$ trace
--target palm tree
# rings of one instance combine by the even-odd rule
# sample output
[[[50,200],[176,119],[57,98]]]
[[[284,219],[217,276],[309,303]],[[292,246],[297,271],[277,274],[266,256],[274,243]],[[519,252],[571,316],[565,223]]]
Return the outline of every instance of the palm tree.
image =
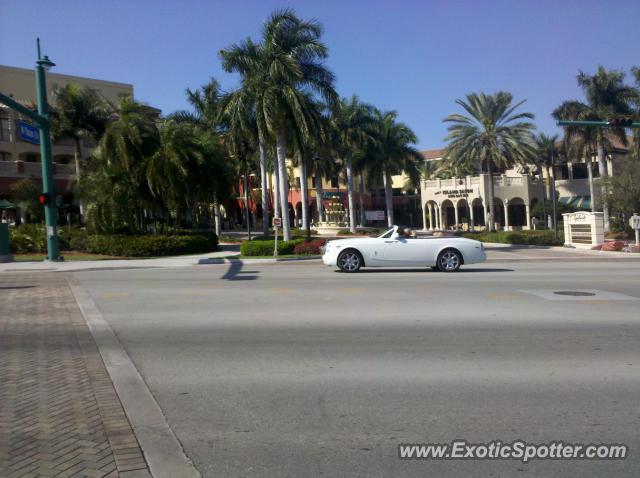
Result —
[[[532,137],[534,125],[526,120],[533,119],[534,115],[527,112],[516,113],[516,110],[526,101],[524,100],[514,105],[512,94],[505,92],[499,92],[492,95],[474,93],[467,95],[466,100],[459,99],[455,101],[469,114],[451,114],[442,121],[450,123],[445,141],[450,141],[443,154],[450,164],[477,165],[478,169],[486,167],[489,179],[488,199],[490,216],[488,221],[490,232],[495,230],[494,186],[493,173],[495,166],[509,167],[516,163],[526,163],[535,157],[535,143]]]
[[[370,178],[382,177],[385,193],[385,201],[389,227],[394,224],[393,196],[392,185],[392,175],[404,172],[413,184],[419,184],[419,175],[418,164],[425,159],[413,145],[418,142],[414,132],[404,123],[397,121],[397,112],[393,111],[382,112],[374,108],[374,117],[376,122],[375,139],[370,150],[370,160],[367,167]]]
[[[239,71],[255,99],[257,113],[257,121],[264,121],[264,128],[275,136],[278,164],[280,195],[284,239],[288,241],[291,237],[288,213],[288,191],[286,179],[286,165],[287,131],[292,125],[299,130],[303,136],[309,136],[309,113],[305,93],[311,91],[321,96],[330,104],[336,103],[336,95],[333,87],[334,75],[322,64],[329,54],[327,48],[321,40],[322,28],[316,20],[304,21],[297,17],[292,9],[282,9],[273,13],[265,23],[262,34],[262,44],[256,44],[248,40],[221,52],[224,67],[230,71]],[[262,135],[263,128],[259,127],[258,131]]]
[[[125,96],[120,98],[114,118],[109,124],[99,144],[100,155],[104,163],[119,180],[118,188],[122,189],[122,195],[128,195],[131,201],[130,206],[132,219],[129,226],[133,228],[143,229],[142,210],[145,206],[153,203],[153,194],[148,186],[147,175],[147,160],[157,152],[161,144],[161,139],[157,124],[157,115],[156,111],[141,103],[136,102],[131,97]]]
[[[355,211],[353,157],[355,152],[364,149],[373,136],[376,123],[371,105],[361,102],[357,96],[353,95],[350,99],[342,98],[332,120],[332,124],[337,141],[337,152],[344,162],[347,179],[347,189],[350,224],[351,233],[356,233],[356,215]]]
[[[548,227],[547,226],[546,198],[549,197],[552,202],[552,225],[554,233],[557,229],[555,182],[555,174],[551,174],[551,171],[560,157],[560,147],[558,143],[558,135],[549,136],[541,133],[535,137],[537,149],[537,155],[535,161],[540,177],[544,179],[543,169],[549,181],[549,187],[545,183],[542,199],[544,228]]]
[[[66,137],[73,139],[75,147],[74,152],[74,158],[76,174],[76,183],[80,182],[82,170],[81,163],[81,140],[89,138],[97,142],[104,132],[109,118],[109,105],[103,98],[98,91],[87,87],[80,88],[77,84],[70,83],[62,87],[56,87],[53,92],[55,107],[51,112],[54,139],[58,139]],[[80,215],[83,216],[83,206],[80,202]]]
[[[198,130],[201,142],[207,154],[204,165],[205,169],[208,169],[209,175],[197,177],[200,184],[199,191],[210,190],[213,201],[214,225],[216,236],[221,234],[220,200],[221,192],[228,190],[229,184],[228,174],[229,170],[220,163],[221,157],[221,136],[223,132],[222,117],[224,106],[224,96],[221,91],[219,83],[213,77],[207,84],[196,90],[187,89],[186,94],[193,111],[178,111],[169,116],[177,122],[185,122],[194,125]],[[211,171],[217,171],[219,175],[211,175]],[[209,180],[208,185],[203,181]]]
[[[620,115],[629,116],[633,114],[631,106],[635,93],[634,89],[624,84],[624,72],[615,70],[607,70],[600,65],[595,75],[589,75],[581,71],[577,77],[578,84],[582,89],[586,98],[586,103],[573,100],[564,102],[552,113],[556,119],[571,120],[593,120],[606,121]],[[601,185],[603,215],[605,232],[609,232],[610,226],[607,185],[607,170],[605,150],[605,145],[608,135],[618,138],[623,145],[627,145],[627,138],[624,128],[620,127],[613,128],[596,128],[594,133]],[[569,138],[577,133],[576,128],[565,128],[565,133]]]
[[[55,139],[67,137],[73,139],[75,144],[74,158],[76,171],[76,180],[80,182],[81,170],[81,139],[88,138],[98,141],[105,130],[110,114],[109,105],[103,98],[98,91],[87,87],[82,88],[76,84],[71,83],[61,87],[56,87],[53,92],[55,103],[53,111],[53,134]]]

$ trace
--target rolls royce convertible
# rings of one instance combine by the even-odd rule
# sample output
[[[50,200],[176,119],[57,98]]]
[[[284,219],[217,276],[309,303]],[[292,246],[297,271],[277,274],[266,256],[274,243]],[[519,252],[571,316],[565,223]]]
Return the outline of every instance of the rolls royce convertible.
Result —
[[[444,272],[455,272],[464,264],[480,263],[485,261],[486,257],[482,243],[475,240],[458,237],[430,237],[420,238],[415,236],[409,229],[394,226],[377,237],[370,237],[352,238],[329,241],[324,247],[322,259],[325,265],[336,266],[344,272],[352,273],[358,271],[362,267],[429,267]]]

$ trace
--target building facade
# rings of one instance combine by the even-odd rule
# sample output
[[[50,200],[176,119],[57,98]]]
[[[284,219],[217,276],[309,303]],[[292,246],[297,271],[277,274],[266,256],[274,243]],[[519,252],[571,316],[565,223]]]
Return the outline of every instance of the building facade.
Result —
[[[30,179],[40,186],[42,176],[39,145],[32,142],[24,133],[25,129],[24,124],[30,124],[29,120],[0,103],[0,199],[5,198],[9,199],[9,189],[11,184],[22,179]],[[27,106],[36,104],[36,93],[35,74],[33,70],[0,65],[0,92]],[[133,95],[133,86],[129,84],[79,77],[47,72],[47,94],[51,102],[54,89],[72,83],[82,87],[87,86],[97,91],[109,102],[116,103],[120,95]],[[75,178],[74,154],[75,144],[73,140],[65,138],[57,141],[52,144],[55,191],[60,194],[72,189]],[[87,158],[96,145],[92,141],[85,139],[80,146],[83,159]]]
[[[551,198],[551,180],[555,179],[556,198],[559,203],[576,209],[593,210],[600,191],[600,179],[598,175],[597,159],[593,157],[588,159],[571,159],[546,170],[539,171],[533,166],[525,167],[519,166],[501,171],[493,176],[494,198],[494,209],[496,228],[500,230],[528,230],[533,228],[532,211],[535,205],[546,199]],[[421,187],[422,220],[424,230],[483,230],[488,221],[489,205],[487,200],[490,180],[487,173],[470,176],[423,180]],[[615,162],[626,155],[626,150],[619,144],[606,159],[608,175],[615,174]],[[439,162],[443,160],[443,150],[431,150],[423,152],[426,160]],[[589,176],[593,178],[593,196],[592,198]]]

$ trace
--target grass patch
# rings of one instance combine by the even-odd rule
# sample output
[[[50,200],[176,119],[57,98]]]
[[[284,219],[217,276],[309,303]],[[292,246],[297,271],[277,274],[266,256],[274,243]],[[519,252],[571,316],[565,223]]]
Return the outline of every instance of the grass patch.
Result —
[[[274,255],[253,256],[239,255],[227,255],[229,256],[218,257],[221,259],[275,259]],[[282,255],[278,255],[276,259],[308,259],[312,258],[316,259],[321,257],[321,255],[307,255],[287,254]]]
[[[66,261],[84,261],[105,260],[130,259],[127,257],[111,256],[107,255],[66,251],[61,253],[65,260]],[[14,254],[14,262],[42,261],[46,258],[46,254],[32,253],[25,254]]]
[[[531,230],[529,231],[524,230],[520,231],[479,232],[468,232],[461,234],[464,237],[487,243],[495,243],[525,245],[554,246],[563,244],[563,238],[562,231],[559,231],[557,241],[553,242],[552,231],[548,230]]]

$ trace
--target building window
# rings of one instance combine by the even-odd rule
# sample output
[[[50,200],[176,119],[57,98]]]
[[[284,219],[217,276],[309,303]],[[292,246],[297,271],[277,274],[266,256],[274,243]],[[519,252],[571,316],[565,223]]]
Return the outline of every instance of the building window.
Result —
[[[585,163],[573,163],[573,178],[576,179],[584,179],[588,178],[588,171],[587,164]]]
[[[10,141],[9,117],[5,116],[0,116],[0,141]]]
[[[332,177],[330,183],[331,181],[331,188],[338,188],[339,186],[339,181],[337,177]]]
[[[559,165],[555,166],[554,171],[554,176],[556,180],[565,180],[569,177],[567,164],[561,164],[563,165]]]
[[[25,153],[24,156],[24,161],[27,162],[39,162],[39,155],[35,153]]]
[[[11,153],[3,151],[0,151],[0,161],[11,161]]]

